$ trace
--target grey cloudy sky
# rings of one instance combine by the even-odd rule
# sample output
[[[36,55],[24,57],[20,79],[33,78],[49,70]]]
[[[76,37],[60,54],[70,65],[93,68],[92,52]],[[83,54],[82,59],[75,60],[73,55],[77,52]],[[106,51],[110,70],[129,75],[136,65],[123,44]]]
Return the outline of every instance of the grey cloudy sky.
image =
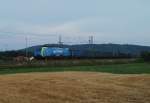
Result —
[[[64,43],[87,43],[88,39],[88,36],[93,35],[95,39],[95,43],[110,43],[125,44],[129,44],[150,45],[150,0],[0,0],[0,49],[17,49],[25,47],[25,37],[27,36],[29,40],[29,46],[40,44],[51,43],[57,43],[57,39],[59,35],[62,35]]]

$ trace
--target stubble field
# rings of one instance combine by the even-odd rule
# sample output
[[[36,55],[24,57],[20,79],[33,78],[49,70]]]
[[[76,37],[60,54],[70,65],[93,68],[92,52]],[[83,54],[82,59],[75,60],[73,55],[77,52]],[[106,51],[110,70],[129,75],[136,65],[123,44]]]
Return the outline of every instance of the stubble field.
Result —
[[[52,73],[35,73],[21,74],[17,74],[1,75],[0,78],[0,103],[150,103],[150,75],[148,74],[139,74],[141,75],[133,74],[123,74],[125,75],[119,74],[110,74],[106,73],[90,72],[54,72]]]

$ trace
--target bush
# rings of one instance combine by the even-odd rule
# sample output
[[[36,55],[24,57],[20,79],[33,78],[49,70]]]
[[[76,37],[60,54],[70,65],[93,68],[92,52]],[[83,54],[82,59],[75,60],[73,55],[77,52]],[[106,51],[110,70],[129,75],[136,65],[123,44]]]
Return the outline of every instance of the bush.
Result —
[[[141,56],[144,60],[145,61],[150,61],[150,52],[143,52],[142,51]]]

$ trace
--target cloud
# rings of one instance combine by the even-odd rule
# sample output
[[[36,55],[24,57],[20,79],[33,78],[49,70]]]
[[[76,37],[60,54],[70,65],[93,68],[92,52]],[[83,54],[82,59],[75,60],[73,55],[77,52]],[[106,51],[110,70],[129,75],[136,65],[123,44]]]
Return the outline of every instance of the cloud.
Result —
[[[80,32],[85,25],[87,25],[88,22],[92,22],[88,19],[89,20],[85,19],[80,19],[82,20],[73,21],[69,21],[61,24],[55,25],[40,25],[24,24],[22,25],[17,27],[16,30],[16,31],[23,32],[21,31],[26,32],[28,32],[40,34],[44,34],[55,33],[60,33],[66,35],[64,34],[73,33]]]

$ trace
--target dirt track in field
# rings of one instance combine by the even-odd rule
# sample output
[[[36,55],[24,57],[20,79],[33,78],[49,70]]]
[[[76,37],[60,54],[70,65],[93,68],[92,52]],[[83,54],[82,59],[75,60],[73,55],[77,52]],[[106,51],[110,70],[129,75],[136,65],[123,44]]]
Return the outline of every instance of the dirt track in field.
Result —
[[[62,72],[60,73],[35,73],[23,74],[5,75],[1,75],[0,78],[0,103],[150,103],[150,75],[121,75],[109,74],[101,73],[79,72]]]

